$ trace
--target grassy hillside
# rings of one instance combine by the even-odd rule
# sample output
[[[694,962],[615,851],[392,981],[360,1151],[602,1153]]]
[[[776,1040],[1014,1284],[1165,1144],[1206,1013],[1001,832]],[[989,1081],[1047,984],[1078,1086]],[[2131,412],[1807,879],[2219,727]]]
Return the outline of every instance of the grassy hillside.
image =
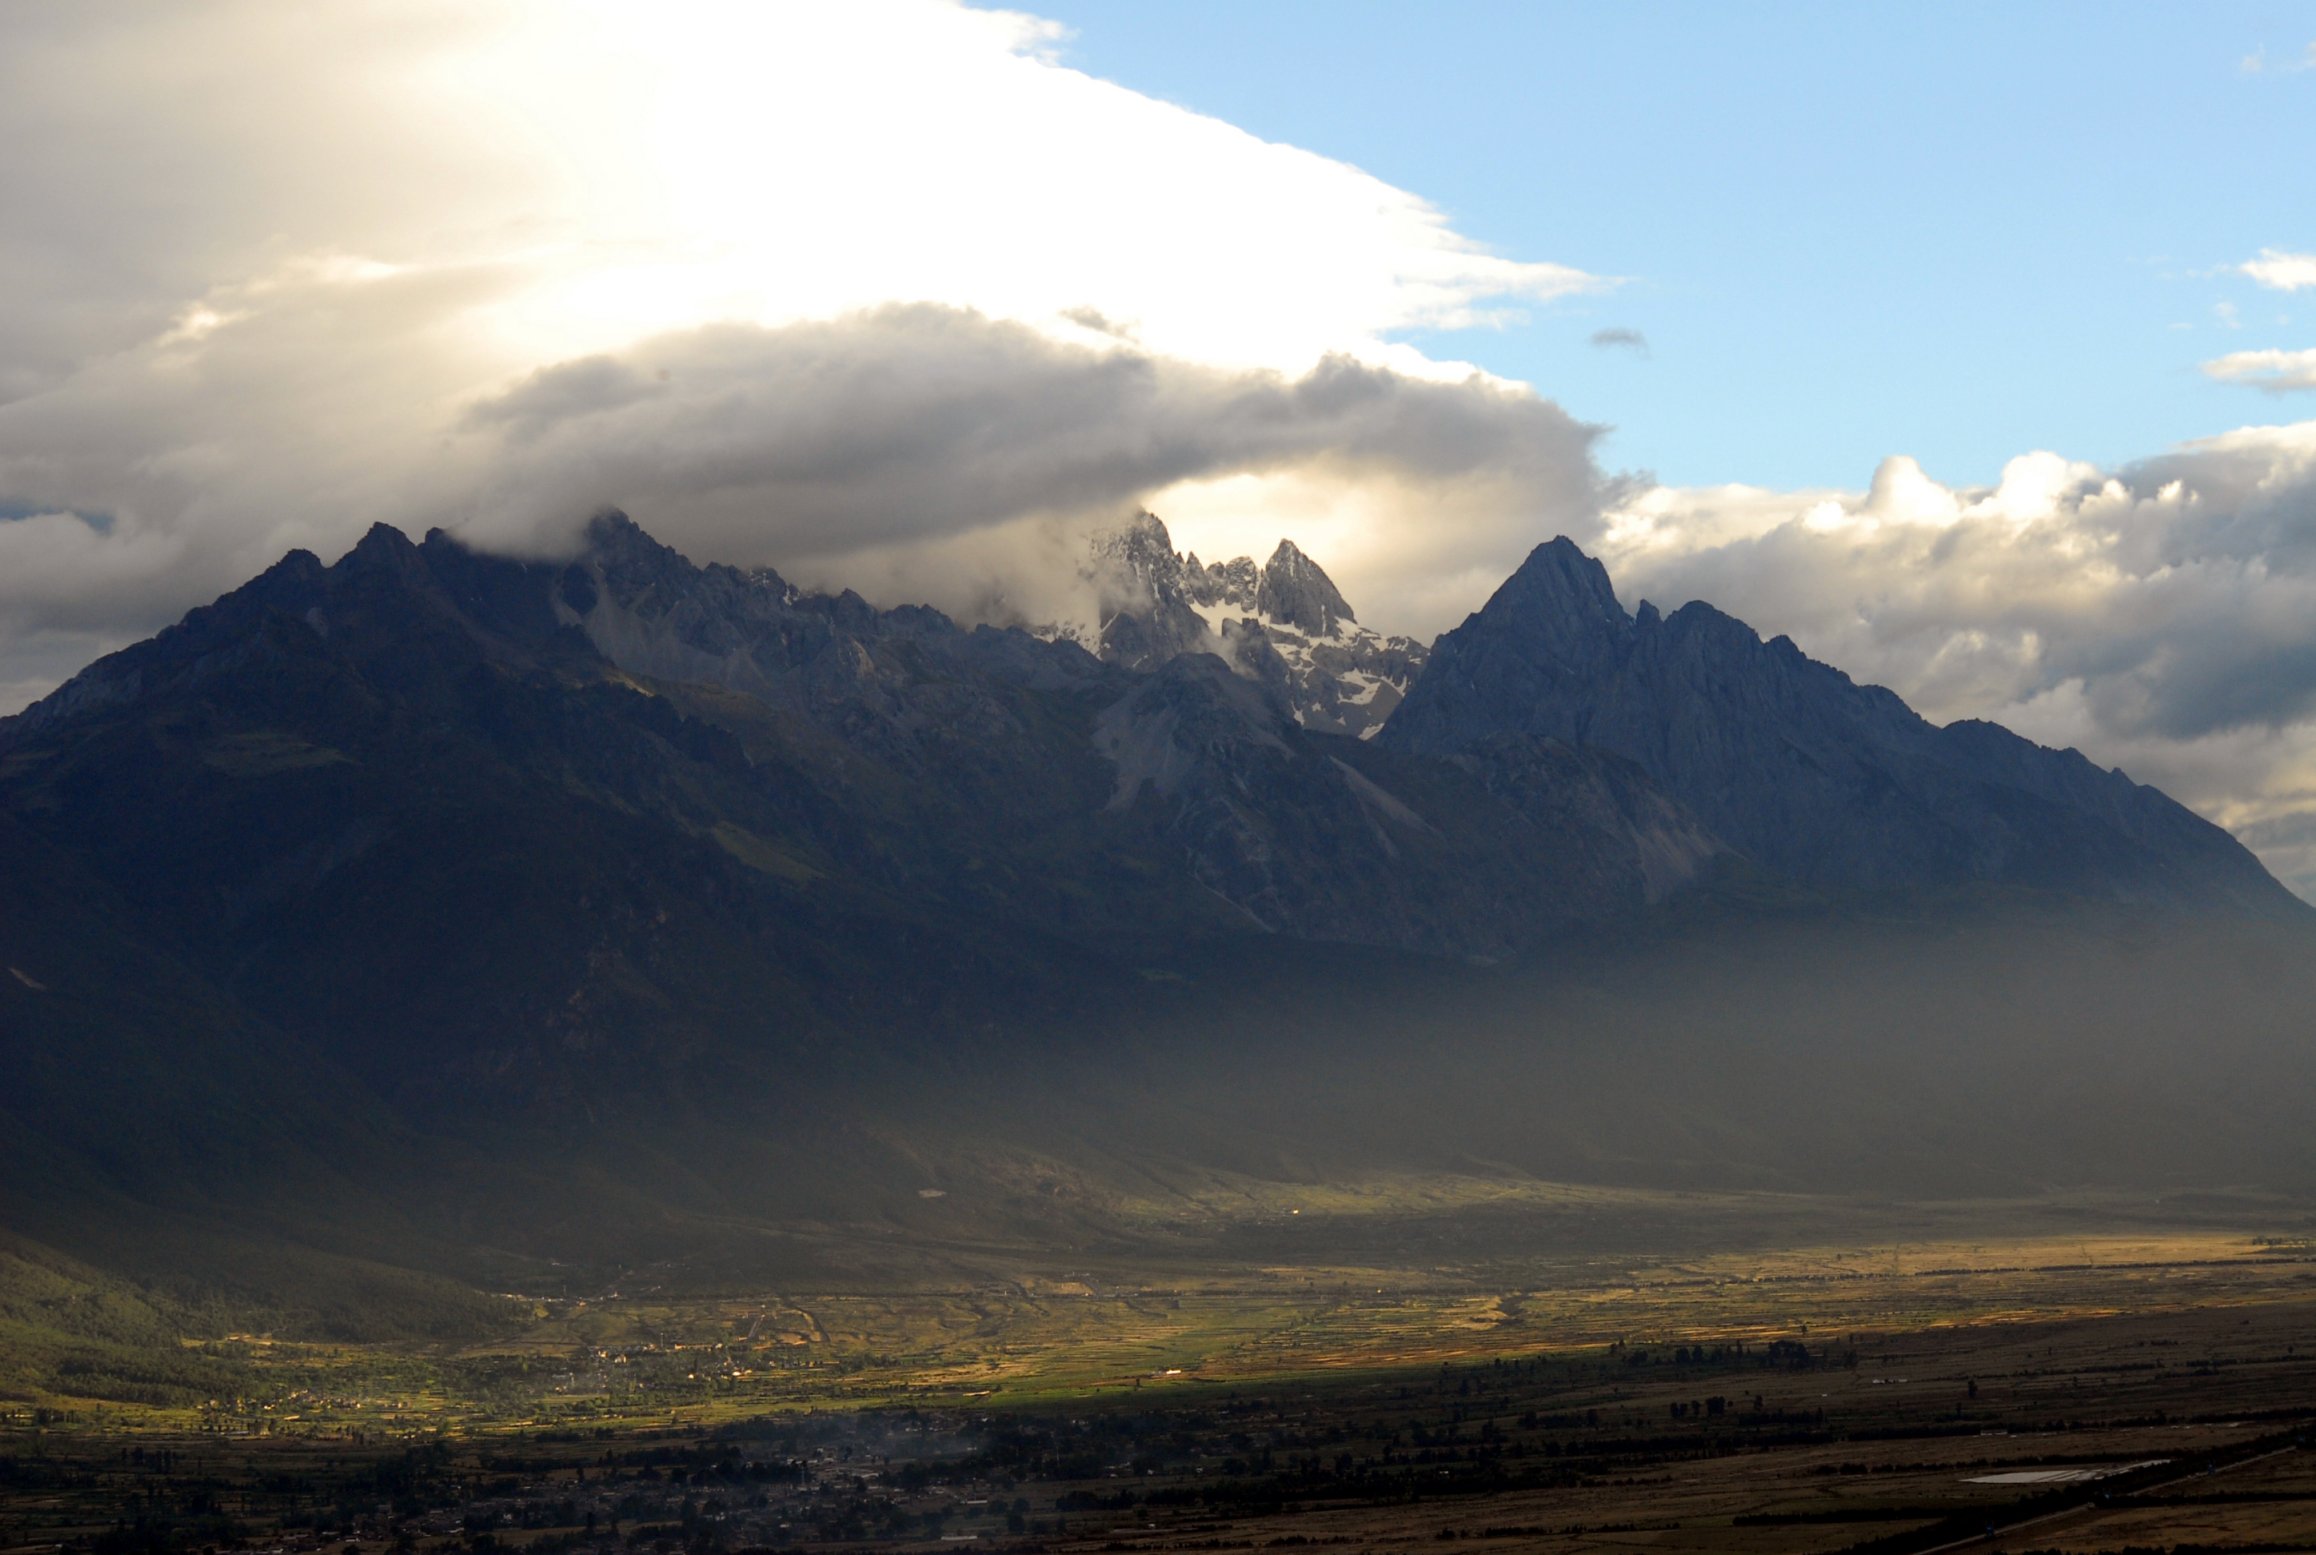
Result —
[[[16,1236],[0,1235],[0,1398],[24,1404],[56,1397],[151,1406],[186,1405],[233,1390],[241,1375],[234,1367],[184,1346],[202,1328],[202,1316],[151,1291]]]

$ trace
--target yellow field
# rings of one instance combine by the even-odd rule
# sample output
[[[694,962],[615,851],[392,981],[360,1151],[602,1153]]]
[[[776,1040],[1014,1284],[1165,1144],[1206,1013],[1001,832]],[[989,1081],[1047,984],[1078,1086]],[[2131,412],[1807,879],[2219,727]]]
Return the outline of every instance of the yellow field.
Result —
[[[1411,1268],[1286,1262],[1228,1272],[1114,1267],[1032,1270],[951,1290],[774,1292],[675,1300],[607,1294],[587,1301],[505,1297],[522,1321],[510,1335],[467,1347],[314,1345],[249,1334],[187,1344],[241,1364],[250,1380],[244,1394],[191,1409],[144,1409],[50,1396],[36,1402],[90,1427],[386,1437],[432,1430],[479,1432],[710,1422],[771,1411],[900,1403],[1021,1403],[1348,1373],[1637,1345],[1828,1338],[2301,1301],[2316,1297],[2316,1248],[2289,1238],[2189,1230],[1798,1246],[1656,1261],[1585,1255],[1507,1265]]]

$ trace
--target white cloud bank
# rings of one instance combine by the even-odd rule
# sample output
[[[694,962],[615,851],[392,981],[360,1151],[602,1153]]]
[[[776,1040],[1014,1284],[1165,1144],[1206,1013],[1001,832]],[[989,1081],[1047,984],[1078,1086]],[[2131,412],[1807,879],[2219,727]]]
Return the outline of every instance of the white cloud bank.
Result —
[[[1565,266],[1501,258],[1462,237],[1424,201],[1349,167],[1063,68],[1047,23],[930,0],[798,4],[724,0],[342,0],[316,8],[237,0],[185,10],[94,0],[1,9],[0,187],[0,695],[15,704],[102,647],[149,630],[302,544],[332,556],[376,519],[535,546],[608,499],[703,555],[810,565],[1045,521],[1074,506],[1120,507],[1182,478],[1381,471],[1413,492],[1459,478],[1490,447],[1535,477],[1513,495],[1533,525],[1579,523],[1592,497],[1587,435],[1537,396],[1396,344],[1398,331],[1463,325],[1604,283]],[[1510,452],[1505,427],[1526,417],[1536,441]],[[942,416],[972,424],[972,446],[941,433]]]
[[[780,565],[801,580],[929,601],[965,614],[991,614],[999,594],[1033,619],[1071,604],[1035,590],[1082,583],[1078,555],[1056,564],[1055,551],[1082,547],[1084,515],[1118,516],[1152,500],[1190,537],[1227,538],[1232,524],[1198,493],[1254,485],[1270,494],[1239,509],[1268,547],[1286,487],[1314,490],[1337,508],[1355,491],[1389,509],[1364,514],[1399,577],[1517,555],[1546,514],[1572,525],[1599,511],[1606,491],[1590,456],[1596,432],[1524,389],[1474,377],[1446,383],[1333,354],[1299,375],[1195,363],[1120,346],[1060,342],[1031,327],[950,308],[914,304],[779,327],[723,325],[652,338],[629,351],[555,365],[467,411],[461,439],[486,447],[495,493],[468,532],[483,542],[517,547],[571,537],[595,504],[609,500],[645,517],[678,511],[685,540],[713,556],[745,555],[763,545],[766,515],[779,515]],[[1389,571],[1354,560],[1348,575],[1374,584],[1385,609],[1413,603]]]

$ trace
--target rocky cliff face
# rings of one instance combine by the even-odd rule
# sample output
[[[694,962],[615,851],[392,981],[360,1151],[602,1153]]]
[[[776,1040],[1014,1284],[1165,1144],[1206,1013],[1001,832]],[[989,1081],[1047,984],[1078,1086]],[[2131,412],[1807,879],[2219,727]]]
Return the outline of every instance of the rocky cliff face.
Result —
[[[1111,927],[1147,931],[1182,915],[1179,887],[1241,928],[1499,956],[1569,923],[1635,909],[1680,888],[1721,848],[1627,764],[1561,753],[1562,792],[1492,787],[1467,763],[1394,762],[1334,744],[1327,709],[1362,695],[1355,678],[1376,668],[1411,679],[1413,645],[1359,630],[1331,581],[1289,544],[1262,569],[1245,559],[1209,567],[1175,554],[1162,524],[1150,516],[1100,539],[1095,557],[1119,607],[1104,622],[1099,663],[1072,645],[984,629],[965,634],[931,610],[875,611],[854,596],[804,597],[768,570],[698,569],[616,515],[597,525],[589,552],[556,579],[552,608],[619,670],[668,682],[716,685],[811,724],[904,780],[894,800],[924,821],[861,847],[890,871],[904,867],[905,839],[930,830],[962,838],[999,830],[992,852],[1041,834],[1048,885],[1083,875],[1101,849],[1127,840],[1164,863],[1164,891],[1106,881],[1101,892]],[[956,859],[934,855],[907,866],[912,887],[953,890]],[[1087,805],[1096,761],[1107,763],[1108,794],[1098,807]]]
[[[1102,599],[1098,651],[1106,661],[1145,671],[1185,653],[1211,653],[1249,679],[1283,689],[1298,723],[1316,731],[1371,738],[1380,730],[1423,665],[1425,649],[1410,638],[1384,636],[1362,626],[1327,574],[1288,539],[1259,567],[1249,556],[1209,565],[1175,552],[1163,522],[1145,513],[1126,526],[1094,537],[1091,570]]]
[[[1537,736],[1616,753],[1633,761],[1715,835],[1771,870],[1814,887],[1892,889],[2000,882],[2116,899],[2297,911],[2294,901],[2234,839],[2159,793],[2071,752],[2047,750],[1988,723],[1933,727],[1886,689],[1859,685],[1780,638],[1765,643],[1744,624],[1699,601],[1664,616],[1646,602],[1628,616],[1600,564],[1563,538],[1538,547],[1481,611],[1437,642],[1427,668],[1381,737],[1390,749],[1435,755],[1476,750],[1505,735]]]

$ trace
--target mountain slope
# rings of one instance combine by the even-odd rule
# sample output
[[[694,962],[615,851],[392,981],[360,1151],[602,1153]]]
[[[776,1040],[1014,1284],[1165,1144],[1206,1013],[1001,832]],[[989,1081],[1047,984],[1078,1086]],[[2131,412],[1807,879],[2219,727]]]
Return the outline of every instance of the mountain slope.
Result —
[[[555,608],[620,672],[650,677],[693,715],[753,738],[776,727],[779,739],[746,748],[794,762],[856,831],[849,852],[884,864],[883,885],[919,896],[968,886],[981,910],[1030,919],[1091,945],[1225,926],[1452,952],[1500,954],[1567,924],[1631,910],[1680,883],[1662,869],[1666,831],[1695,830],[1674,806],[1641,802],[1647,783],[1626,763],[1590,755],[1566,766],[1582,789],[1624,797],[1545,828],[1453,767],[1422,775],[1430,799],[1411,806],[1355,745],[1309,727],[1278,677],[1231,674],[1200,650],[1153,651],[1142,673],[1019,632],[961,631],[930,610],[874,611],[849,595],[832,602],[799,596],[775,577],[693,567],[619,518],[598,526],[592,551],[556,584]],[[861,805],[864,755],[885,767],[882,810]],[[703,682],[740,694],[746,704],[698,696]],[[1266,640],[1247,623],[1238,643],[1259,654]]]
[[[590,1117],[648,1109],[673,1088],[719,1089],[731,1064],[779,1065],[886,1030],[986,1030],[1051,1014],[1147,951],[1203,936],[1265,931],[1461,954],[1503,955],[1567,925],[1635,910],[1680,882],[1667,858],[1704,859],[1712,847],[1625,762],[1564,753],[1548,809],[1497,792],[1457,763],[1412,762],[1302,729],[1276,695],[1195,655],[1144,677],[1020,633],[961,630],[934,613],[799,595],[773,574],[696,567],[614,518],[577,563],[528,565],[379,529],[332,568],[302,553],[151,641],[110,657],[0,730],[0,809],[119,897],[136,927],[270,1022],[332,1039],[382,1085],[431,1089],[445,1107],[502,1097]]]
[[[2308,1180],[2296,1132],[2306,935],[2227,854],[2158,795],[1979,725],[1943,730],[1708,611],[1631,621],[1574,548],[1549,548],[1439,651],[1379,739],[1323,731],[1291,685],[1187,639],[1140,671],[1062,643],[794,590],[773,572],[700,567],[610,515],[569,562],[518,562],[380,528],[333,566],[301,553],[153,639],[108,657],[0,732],[0,1225],[66,1257],[285,1314],[305,1331],[427,1333],[479,1320],[468,1282],[503,1290],[663,1266],[753,1282],[867,1268],[985,1270],[991,1250],[1206,1245],[1235,1234],[1151,1184],[1418,1172],[1557,1173],[1608,1181],[1987,1190],[2046,1180]],[[1285,547],[1270,567],[1222,568],[1249,649],[1344,641],[1348,606]],[[1863,918],[1779,882],[1773,874],[1889,887]],[[2052,1130],[2035,1086],[2087,1098],[2082,1119]],[[2224,1117],[2254,1119],[2259,1137],[2216,1155],[2204,1142]],[[1981,1074],[2017,1080],[1999,1109],[1981,1100]]]
[[[74,1255],[187,1270],[292,1269],[272,1283],[341,1290],[349,1256],[393,1255],[471,1278],[548,1253],[600,1263],[750,1238],[762,1217],[916,1214],[914,1148],[880,1123],[898,1103],[1104,1030],[1169,987],[1146,977],[1222,941],[1343,941],[1459,956],[1506,956],[1570,926],[1637,912],[1711,851],[1684,815],[1614,757],[1537,748],[1542,794],[1494,790],[1459,763],[1412,760],[1302,728],[1280,695],[1195,654],[1144,676],[1019,632],[965,631],[934,613],[796,593],[774,574],[696,567],[614,516],[573,563],[522,563],[380,528],[333,566],[300,552],[164,633],[102,661],[0,730],[0,1147],[11,1170],[10,1224]],[[289,1235],[295,1256],[249,1251]]]
[[[1931,726],[1894,695],[1807,658],[1785,637],[1765,643],[1742,623],[1698,601],[1664,617],[1647,604],[1628,616],[1600,564],[1563,538],[1539,547],[1482,609],[1437,642],[1426,670],[1379,738],[1392,750],[1437,755],[1472,751],[1505,736],[1544,737],[1615,753],[1635,762],[1717,836],[1771,870],[1814,888],[1892,890],[1992,881],[2094,897],[2289,914],[2305,910],[2232,837],[2161,794],[2073,753],[2047,750],[1989,723]]]

